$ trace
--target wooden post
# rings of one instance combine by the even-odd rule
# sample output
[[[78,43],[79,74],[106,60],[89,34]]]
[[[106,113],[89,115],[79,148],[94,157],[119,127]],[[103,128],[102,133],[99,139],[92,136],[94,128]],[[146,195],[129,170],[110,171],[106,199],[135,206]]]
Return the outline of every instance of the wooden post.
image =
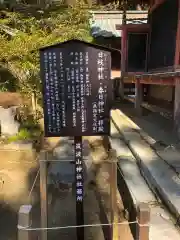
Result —
[[[176,77],[175,80],[175,92],[174,107],[174,130],[177,134],[179,138],[180,136],[180,121],[179,123],[180,115],[180,78],[178,77]]]
[[[32,224],[30,223],[32,222],[31,217],[32,206],[30,205],[22,205],[20,208],[18,218],[18,227],[19,225],[18,234],[18,240],[30,240],[32,239],[31,237],[31,233],[33,232],[25,230],[21,229],[22,228],[30,228]]]
[[[113,223],[112,228],[112,240],[117,240],[119,238],[118,233],[118,217],[117,200],[117,162],[116,151],[114,150],[110,150],[110,157],[109,159],[111,160],[110,165],[111,163],[110,180],[110,189],[111,207],[111,223]]]
[[[47,228],[48,226],[48,212],[47,195],[47,164],[48,160],[47,153],[44,151],[42,151],[39,159],[44,161],[40,161],[40,189],[41,207],[41,228]],[[47,240],[47,230],[43,230],[42,232],[41,230],[41,240]]]
[[[140,79],[135,79],[135,108],[138,115],[141,115],[142,113],[142,109],[141,107],[143,94],[142,93],[142,84],[140,83]]]
[[[137,227],[137,235],[136,239],[139,240],[149,240],[149,232],[150,216],[150,209],[147,203],[140,203],[138,207],[137,218],[138,222]]]
[[[176,77],[175,80],[175,89],[174,106],[174,127],[175,133],[176,131],[179,138],[180,136],[180,125],[179,121],[180,115],[180,96],[179,98],[180,90],[180,78],[178,77]],[[176,45],[175,58],[174,60],[175,70],[178,65],[179,67],[180,61],[180,8],[179,8],[178,15],[177,33],[176,38]],[[180,7],[180,0],[179,1],[179,7]]]
[[[119,84],[119,89],[120,97],[123,101],[124,97],[124,76],[126,69],[126,44],[127,38],[126,40],[126,35],[124,27],[123,28],[121,31],[122,36],[121,37],[121,69],[120,67],[121,71],[121,76]],[[123,8],[122,25],[125,26],[126,24],[126,15],[127,1],[125,0],[123,2]]]

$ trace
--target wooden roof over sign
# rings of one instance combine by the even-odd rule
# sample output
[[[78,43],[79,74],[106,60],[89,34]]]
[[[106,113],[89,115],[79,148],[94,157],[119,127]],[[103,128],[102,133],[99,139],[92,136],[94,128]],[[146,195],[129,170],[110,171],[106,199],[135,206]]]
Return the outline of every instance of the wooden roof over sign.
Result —
[[[59,48],[67,47],[68,44],[79,44],[87,46],[94,48],[95,48],[106,51],[110,52],[114,50],[114,49],[107,47],[92,43],[83,41],[81,40],[76,39],[72,39],[67,41],[62,42],[52,45],[47,46],[40,48],[40,51],[42,51],[54,48],[58,48],[61,47]]]

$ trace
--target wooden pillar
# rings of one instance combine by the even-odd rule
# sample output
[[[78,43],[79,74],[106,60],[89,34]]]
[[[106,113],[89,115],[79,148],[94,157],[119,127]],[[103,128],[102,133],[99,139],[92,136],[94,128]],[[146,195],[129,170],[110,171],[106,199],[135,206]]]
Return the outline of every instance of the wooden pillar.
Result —
[[[123,99],[124,99],[124,76],[126,68],[126,29],[124,27],[126,24],[126,1],[124,0],[123,5],[123,12],[122,27],[123,25],[121,32],[121,76],[120,80],[119,89],[120,98]]]
[[[175,130],[178,134],[179,138],[180,136],[180,77],[177,77],[175,80],[175,91],[174,106],[174,126]]]
[[[138,115],[141,115],[142,114],[142,110],[141,106],[143,98],[143,88],[141,82],[140,84],[140,79],[136,79],[135,82],[135,108]]]
[[[178,134],[179,138],[180,136],[180,77],[176,77],[175,80],[175,88],[174,105],[174,126],[175,130]],[[175,69],[180,63],[180,0],[179,1],[179,5],[178,20],[177,29],[176,42],[176,46],[175,57],[174,61]]]
[[[40,157],[40,189],[41,207],[41,228],[47,228],[48,226],[48,212],[47,195],[47,159],[48,161],[47,153],[44,151],[42,151]],[[43,230],[42,232],[41,230],[41,240],[47,240],[47,230]]]

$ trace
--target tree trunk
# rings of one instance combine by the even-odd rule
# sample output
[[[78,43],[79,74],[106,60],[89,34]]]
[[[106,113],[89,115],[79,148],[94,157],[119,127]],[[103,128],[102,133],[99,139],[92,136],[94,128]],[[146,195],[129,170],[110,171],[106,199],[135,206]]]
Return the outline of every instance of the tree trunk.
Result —
[[[33,112],[37,111],[36,110],[36,97],[34,92],[33,92],[31,97],[32,107]]]

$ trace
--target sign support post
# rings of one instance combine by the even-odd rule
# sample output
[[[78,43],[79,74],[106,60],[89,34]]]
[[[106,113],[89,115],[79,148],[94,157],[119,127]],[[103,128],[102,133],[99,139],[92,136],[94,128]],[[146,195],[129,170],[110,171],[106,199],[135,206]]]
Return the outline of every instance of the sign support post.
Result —
[[[84,240],[84,227],[79,227],[80,226],[84,225],[84,209],[83,198],[84,194],[83,177],[83,159],[82,142],[82,138],[81,136],[79,137],[74,137],[74,143],[75,165],[75,175],[76,193],[76,223],[78,227],[75,229],[77,230],[77,239],[80,240]]]

